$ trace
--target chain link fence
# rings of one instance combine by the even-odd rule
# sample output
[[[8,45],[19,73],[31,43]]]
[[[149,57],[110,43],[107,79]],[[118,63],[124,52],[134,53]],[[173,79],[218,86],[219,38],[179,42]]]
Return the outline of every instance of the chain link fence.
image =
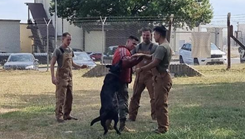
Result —
[[[169,25],[170,19],[169,17],[156,17],[148,16],[146,17],[140,16],[136,17],[91,17],[83,18],[75,20],[73,24],[65,20],[58,20],[58,41],[57,46],[61,45],[62,40],[61,36],[63,32],[69,32],[72,36],[72,41],[70,47],[72,47],[74,51],[83,51],[87,52],[90,57],[95,61],[106,63],[110,63],[115,50],[118,45],[125,45],[127,38],[131,35],[136,36],[142,42],[141,34],[140,29],[147,27],[152,29],[158,25],[165,25],[168,29]],[[46,64],[50,59],[53,52],[56,47],[55,42],[55,33],[54,24],[51,20],[43,18],[36,18],[36,20],[32,19],[26,20],[29,21],[25,24],[21,24],[20,33],[20,52],[31,53],[38,59],[40,64]],[[184,43],[191,42],[191,33],[200,31],[198,29],[190,30],[183,28],[176,29],[172,29],[170,37],[171,46],[177,56],[180,48]],[[219,43],[218,47],[222,48],[226,41],[227,40],[223,37],[227,34],[223,34],[224,30],[222,29],[209,29],[207,27],[205,31],[211,32],[212,39],[211,41],[216,44]],[[47,61],[47,54],[48,53],[49,58]],[[153,34],[152,36],[152,40],[154,43]]]
[[[99,61],[103,61],[103,63],[110,63],[114,52],[118,45],[125,45],[128,37],[132,35],[138,38],[139,38],[140,42],[142,41],[140,29],[147,27],[153,29],[154,26],[159,25],[168,25],[168,21],[166,18],[150,17],[96,17],[98,18],[94,17],[92,18],[87,18],[77,19],[74,23],[82,27],[84,36],[83,44],[83,48],[82,49],[87,52],[97,53],[96,54],[100,53],[100,56],[98,56],[94,55],[95,59]]]

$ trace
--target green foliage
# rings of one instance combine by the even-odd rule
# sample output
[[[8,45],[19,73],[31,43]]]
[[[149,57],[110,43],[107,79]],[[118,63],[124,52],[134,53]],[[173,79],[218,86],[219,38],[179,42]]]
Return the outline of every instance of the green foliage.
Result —
[[[186,24],[191,28],[195,27],[202,23],[203,24],[210,23],[212,18],[213,14],[212,8],[209,0],[149,0],[71,0],[57,0],[58,6],[57,5],[58,12],[58,16],[66,19],[71,22],[73,22],[77,19],[86,17],[113,16],[130,16],[134,17],[145,16],[154,16],[159,18],[168,17],[172,14],[174,14],[174,27],[182,27]],[[51,5],[50,12],[54,14],[54,0],[52,0]]]

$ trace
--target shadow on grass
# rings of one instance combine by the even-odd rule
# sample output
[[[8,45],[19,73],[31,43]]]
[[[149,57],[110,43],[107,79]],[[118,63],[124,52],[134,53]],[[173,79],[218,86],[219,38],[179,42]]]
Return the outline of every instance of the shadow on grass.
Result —
[[[169,96],[170,94],[169,102],[170,100],[170,105],[181,105],[179,106],[186,105],[196,105],[209,106],[214,107],[219,106],[242,108],[245,106],[244,82],[237,82],[235,83],[225,83],[205,84],[174,84],[173,89],[170,91]]]
[[[150,132],[152,130],[158,125],[154,122],[152,122],[149,115],[143,115],[142,112],[150,112],[149,102],[144,102],[149,100],[148,93],[143,93],[141,101],[141,105],[138,117],[138,121],[134,122],[129,122],[128,126],[136,129],[137,132],[133,133],[124,133],[120,136],[117,135],[114,130],[109,132],[104,138],[112,139],[116,138],[125,139],[140,139],[145,138],[149,139],[176,138],[221,138],[245,138],[244,132],[245,128],[243,121],[245,121],[245,105],[244,101],[245,95],[243,89],[244,83],[238,82],[239,83],[225,84],[204,84],[182,85],[175,84],[169,95],[169,101],[170,105],[169,109],[170,123],[170,131],[163,135],[157,135]],[[102,136],[103,130],[99,122],[92,127],[90,127],[90,121],[94,118],[98,116],[100,107],[100,92],[95,90],[89,91],[78,90],[74,92],[73,114],[80,119],[77,121],[68,121],[63,124],[58,124],[54,118],[54,113],[55,95],[24,95],[6,96],[9,97],[19,97],[19,103],[15,104],[10,103],[0,106],[4,108],[18,108],[19,111],[5,113],[0,115],[0,131],[10,132],[10,133],[15,134],[15,132],[23,132],[23,134],[34,133],[34,134],[43,135],[43,138],[75,138],[94,139]],[[44,93],[47,94],[54,94],[54,92]]]

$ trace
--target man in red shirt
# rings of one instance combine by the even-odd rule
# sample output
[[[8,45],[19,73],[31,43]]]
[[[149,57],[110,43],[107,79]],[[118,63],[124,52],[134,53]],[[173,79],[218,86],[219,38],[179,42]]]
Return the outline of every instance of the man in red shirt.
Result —
[[[144,57],[131,57],[131,53],[130,51],[134,49],[138,42],[138,40],[137,38],[133,36],[129,36],[129,38],[128,38],[125,46],[118,46],[118,47],[115,52],[114,55],[112,62],[112,66],[113,65],[117,63],[121,60],[122,60],[122,71],[120,75],[120,82],[121,80],[120,88],[117,94],[118,98],[119,108],[119,113],[120,125],[119,130],[129,132],[134,130],[131,130],[125,126],[126,118],[126,117],[128,114],[128,97],[129,99],[128,92],[128,84],[131,83],[132,79],[132,67],[138,64],[143,58]]]

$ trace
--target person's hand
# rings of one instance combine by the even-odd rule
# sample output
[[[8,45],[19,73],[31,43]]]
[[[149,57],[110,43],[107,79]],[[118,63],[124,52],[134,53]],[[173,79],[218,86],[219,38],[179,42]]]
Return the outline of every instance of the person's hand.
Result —
[[[135,73],[137,68],[133,67],[132,69],[133,73]]]
[[[145,56],[145,54],[143,53],[137,53],[131,56],[134,57],[138,57]]]
[[[82,69],[87,68],[89,67],[87,65],[83,65],[79,67]]]
[[[143,71],[142,68],[137,68],[136,67],[135,72],[139,73]]]
[[[52,77],[52,83],[55,85],[57,85],[58,81],[56,78],[57,77]]]

